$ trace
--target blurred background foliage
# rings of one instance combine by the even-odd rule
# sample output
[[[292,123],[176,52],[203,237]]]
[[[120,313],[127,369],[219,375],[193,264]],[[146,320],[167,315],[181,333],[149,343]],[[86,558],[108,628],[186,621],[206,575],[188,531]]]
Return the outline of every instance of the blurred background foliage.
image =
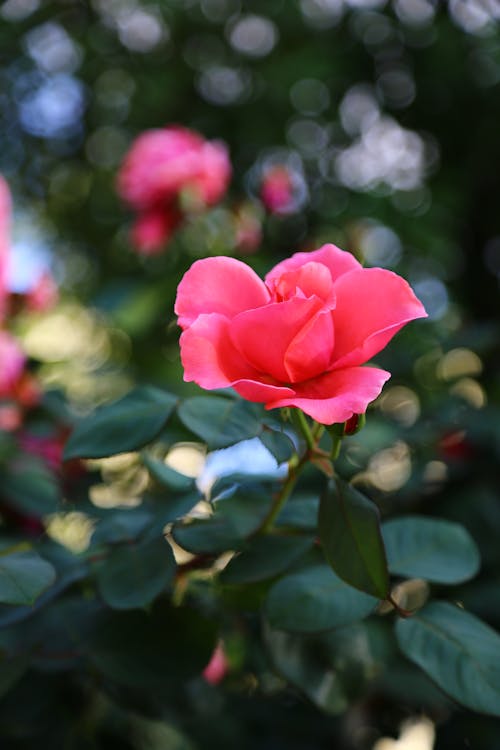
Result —
[[[453,595],[494,627],[500,628],[500,519],[497,464],[500,457],[498,284],[500,276],[500,33],[498,0],[128,0],[4,0],[0,6],[0,171],[12,186],[15,208],[13,253],[25,275],[40,264],[50,267],[62,292],[58,307],[42,315],[19,316],[15,328],[47,389],[62,389],[79,412],[126,392],[134,383],[147,382],[186,396],[200,392],[182,382],[173,305],[178,280],[194,259],[213,254],[235,254],[263,273],[286,255],[330,241],[354,253],[367,264],[393,269],[408,279],[428,309],[429,322],[410,326],[376,361],[394,374],[362,432],[348,441],[340,460],[341,473],[368,485],[386,515],[405,510],[454,519],[466,525],[483,552],[481,577]],[[80,700],[88,685],[65,688],[66,672],[47,669],[43,660],[0,705],[2,748],[28,748],[37,737],[48,747],[191,748],[240,747],[431,749],[434,729],[427,724],[413,744],[391,743],[383,735],[397,737],[401,720],[425,713],[437,726],[437,748],[493,749],[498,743],[499,722],[457,710],[399,659],[368,697],[359,697],[341,718],[328,717],[292,691],[282,692],[258,650],[242,655],[237,639],[229,648],[246,660],[246,672],[224,696],[200,685],[180,697],[171,681],[164,697],[189,740],[158,720],[157,707],[127,686],[116,695],[94,694],[82,715]],[[234,172],[226,200],[210,211],[189,217],[161,254],[146,258],[135,252],[128,239],[131,217],[115,193],[116,174],[124,154],[140,131],[173,123],[185,125],[228,145]],[[269,169],[282,165],[294,179],[290,203],[280,212],[262,202],[262,184]],[[79,618],[79,607],[93,605],[69,600],[61,617]],[[84,740],[80,721],[100,727],[94,740]],[[123,493],[130,474],[109,475]],[[195,672],[204,662],[204,654],[193,654]],[[124,713],[128,700],[138,712],[131,718]],[[175,626],[165,637],[177,639]]]

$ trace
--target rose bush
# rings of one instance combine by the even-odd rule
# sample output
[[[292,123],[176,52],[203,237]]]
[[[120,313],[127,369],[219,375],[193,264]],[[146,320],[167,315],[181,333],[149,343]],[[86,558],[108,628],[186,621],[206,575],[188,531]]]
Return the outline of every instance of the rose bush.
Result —
[[[117,187],[120,197],[139,215],[132,229],[132,242],[139,251],[148,254],[159,250],[170,238],[182,219],[181,198],[195,208],[206,208],[218,202],[226,191],[231,175],[231,166],[226,148],[223,143],[206,141],[198,134],[184,127],[170,126],[165,128],[146,131],[135,140],[125,158],[117,178]]]
[[[244,263],[228,257],[207,258],[195,262],[179,284],[175,310],[183,331],[180,341],[185,381],[193,381],[205,389],[232,387],[247,400],[264,403],[267,409],[290,406],[299,408],[319,422],[326,424],[343,422],[356,413],[363,413],[371,401],[377,397],[391,374],[379,368],[362,366],[382,349],[407,322],[427,315],[424,308],[406,281],[393,272],[379,268],[364,269],[352,255],[329,244],[313,252],[300,252],[275,266],[267,275],[264,282]]]

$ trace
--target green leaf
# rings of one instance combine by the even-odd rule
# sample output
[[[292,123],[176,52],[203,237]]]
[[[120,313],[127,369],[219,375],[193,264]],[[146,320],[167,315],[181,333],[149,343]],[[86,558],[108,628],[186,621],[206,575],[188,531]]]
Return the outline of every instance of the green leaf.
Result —
[[[268,425],[264,425],[264,430],[260,436],[260,440],[264,445],[272,454],[275,458],[278,464],[288,461],[294,452],[294,446],[289,436],[278,429],[271,429]]]
[[[265,607],[266,616],[273,627],[294,633],[315,633],[347,625],[362,619],[372,611],[377,603],[376,599],[353,588],[337,577],[327,565],[316,565],[287,576],[278,581],[269,592]]]
[[[27,670],[29,666],[30,658],[30,654],[22,654],[22,655],[9,658],[3,657],[0,661],[0,698],[3,698],[18,681]]]
[[[141,507],[139,508],[109,510],[108,515],[101,519],[98,523],[92,535],[92,544],[109,543],[117,543],[134,540],[150,525],[153,519],[153,512]]]
[[[331,714],[343,713],[355,701],[362,696],[368,681],[376,676],[383,663],[377,652],[377,638],[369,628],[370,623],[359,623],[345,628],[336,629],[320,635],[310,636],[299,636],[264,627],[264,639],[272,661],[277,671],[286,679],[299,689],[319,708]]]
[[[268,579],[284,572],[308,550],[312,547],[315,540],[311,537],[285,536],[267,535],[269,536],[258,536],[250,541],[243,551],[232,559],[221,574],[220,581],[225,584],[235,584],[250,583]]]
[[[447,584],[457,584],[472,578],[478,571],[480,564],[479,552],[475,543],[465,528],[458,524],[447,521],[415,516],[411,516],[388,521],[383,524],[382,531],[387,553],[389,569],[393,574],[404,576],[422,578],[432,582]]]
[[[410,618],[397,621],[396,633],[399,644],[404,654],[424,670],[447,694],[466,707],[479,712],[500,716],[500,635],[473,615],[446,602],[433,602]]]
[[[165,495],[155,492],[147,493],[146,499],[154,505],[155,509],[155,524],[160,524],[164,526],[168,523],[175,521],[181,518],[191,511],[198,502],[202,499],[199,493],[195,491],[191,493],[165,497]]]
[[[328,713],[335,715],[343,713],[349,707],[349,702],[343,690],[341,682],[336,672],[315,654],[314,649],[307,640],[290,634],[266,628],[264,634],[267,647],[273,664],[279,675],[303,692],[316,706]]]
[[[194,479],[178,472],[163,462],[143,453],[142,458],[143,463],[148,469],[152,477],[161,484],[173,490],[181,492],[188,491],[194,488],[195,484]]]
[[[153,440],[160,432],[175,407],[177,397],[150,386],[136,388],[121,399],[101,407],[92,414],[84,418],[77,424],[66,445],[64,455],[65,460],[73,458],[100,458],[129,451],[137,450]]]
[[[97,583],[100,594],[106,603],[114,609],[133,609],[147,606],[171,583],[175,570],[175,563],[170,546],[162,536],[158,538],[142,540],[138,543],[127,544],[114,548],[100,567],[97,574]]]
[[[276,526],[290,526],[306,530],[316,531],[318,523],[319,498],[311,494],[312,495],[297,495],[292,497],[285,505],[277,519]]]
[[[341,480],[331,480],[321,498],[318,521],[321,541],[328,561],[337,575],[352,586],[377,597],[384,598],[388,595],[389,585],[389,577],[385,551],[380,529],[379,513],[375,504],[351,486]]]
[[[169,688],[178,691],[180,681],[199,675],[208,662],[215,646],[217,627],[215,622],[209,620],[191,607],[173,607],[164,599],[157,599],[149,611],[115,611],[107,613],[96,629],[93,638],[89,639],[87,645],[89,658],[99,670],[117,683],[155,693],[155,698],[168,692]]]
[[[255,495],[246,494],[235,496],[222,500],[215,504],[215,512],[211,517],[205,520],[195,520],[183,525],[177,524],[173,530],[173,536],[177,544],[190,552],[204,554],[216,554],[230,550],[236,550],[241,549],[246,539],[259,528],[267,514],[272,499],[261,494]]]
[[[51,602],[74,583],[88,576],[89,572],[89,566],[87,562],[81,555],[77,555],[51,540],[47,540],[38,547],[45,561],[49,562],[55,568],[56,574],[54,582],[32,603],[22,606],[13,607],[7,604],[0,604],[0,630],[34,616],[37,612]]]
[[[45,464],[36,458],[23,456],[10,465],[1,479],[2,492],[7,500],[18,510],[29,515],[39,517],[59,510],[60,504],[60,489],[53,472],[49,470]]]
[[[258,436],[262,430],[260,410],[255,404],[239,400],[234,400],[216,396],[202,396],[186,399],[178,409],[178,415],[183,424],[204,441],[210,449],[224,448],[244,440]]]
[[[56,573],[53,566],[33,551],[15,552],[0,556],[0,603],[4,604],[19,605],[33,604],[37,597],[54,582]]]

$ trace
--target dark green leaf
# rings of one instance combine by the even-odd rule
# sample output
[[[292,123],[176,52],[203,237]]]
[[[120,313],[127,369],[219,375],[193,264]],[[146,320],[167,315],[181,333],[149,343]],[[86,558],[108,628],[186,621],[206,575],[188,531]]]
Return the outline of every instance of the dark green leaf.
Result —
[[[178,415],[183,424],[204,441],[210,449],[223,448],[244,440],[258,436],[262,430],[262,425],[259,408],[248,402],[215,396],[200,396],[185,400],[178,409]]]
[[[118,683],[164,694],[169,686],[178,689],[180,680],[199,675],[208,662],[215,646],[216,636],[216,624],[189,607],[173,607],[165,600],[159,598],[148,612],[141,611],[113,612],[106,615],[87,644],[89,657],[100,671]]]
[[[86,577],[89,572],[89,566],[86,560],[79,555],[74,554],[65,548],[51,540],[47,540],[39,548],[43,555],[44,560],[48,561],[56,570],[56,577],[54,582],[36,599],[35,603],[22,606],[13,607],[6,604],[0,605],[0,629],[32,617],[43,607],[54,600],[60,593],[77,581]]]
[[[54,567],[33,551],[15,552],[0,556],[0,604],[22,605],[33,604],[37,597],[54,582],[56,573]]]
[[[266,426],[264,426],[264,430],[260,436],[260,439],[264,445],[272,454],[275,458],[278,464],[288,461],[294,452],[294,446],[289,436],[282,431],[270,429]]]
[[[433,602],[409,619],[397,621],[396,632],[399,644],[404,654],[423,669],[445,692],[460,703],[473,710],[500,717],[500,635],[473,615],[446,602]]]
[[[317,529],[318,521],[319,498],[312,495],[298,495],[291,498],[285,505],[276,522],[276,526],[290,526],[302,529],[314,531]]]
[[[115,609],[133,609],[147,606],[171,583],[175,569],[175,563],[170,546],[162,536],[151,540],[143,540],[137,543],[121,545],[113,549],[100,567],[97,574],[97,582],[99,591],[106,604]]]
[[[138,449],[150,442],[159,434],[173,410],[176,402],[176,397],[151,386],[136,388],[121,399],[101,407],[77,424],[65,448],[65,460],[77,457],[84,458],[99,458]]]
[[[95,529],[92,536],[92,544],[107,543],[118,543],[133,540],[139,537],[142,532],[150,525],[154,517],[150,510],[141,507],[139,508],[108,510],[109,515],[100,520]]]
[[[246,538],[257,530],[266,516],[271,502],[271,497],[259,495],[238,495],[220,501],[215,504],[215,512],[211,517],[205,520],[196,520],[184,525],[176,525],[173,530],[174,539],[183,548],[194,553],[216,554],[224,551],[241,549]]]
[[[14,684],[18,681],[28,668],[30,659],[29,655],[25,654],[11,658],[3,657],[0,661],[0,698],[3,698],[10,690]]]
[[[342,713],[356,700],[362,695],[368,681],[376,676],[383,662],[380,658],[378,645],[379,637],[370,626],[373,623],[359,623],[348,627],[336,629],[320,635],[310,636],[299,636],[264,627],[264,638],[273,663],[280,674],[305,694],[317,707],[331,714]]]
[[[1,480],[3,493],[10,503],[18,510],[24,513],[38,517],[55,512],[59,509],[60,501],[60,489],[53,472],[50,471],[44,463],[33,457],[23,457],[10,466]]]
[[[337,577],[327,565],[317,565],[287,576],[275,583],[268,595],[265,609],[267,618],[273,627],[295,633],[315,633],[346,625],[362,619],[370,613],[376,605],[376,599],[353,588]]]
[[[194,488],[195,483],[194,479],[178,472],[163,462],[145,454],[142,454],[142,461],[147,468],[154,479],[161,484],[173,490],[181,492],[187,491]]]
[[[480,557],[475,543],[465,528],[458,524],[447,521],[414,516],[391,520],[384,523],[382,529],[390,572],[397,575],[422,578],[432,582],[447,584],[458,584],[474,576],[479,571]]]
[[[146,498],[154,504],[155,508],[155,524],[161,523],[163,526],[184,516],[202,499],[199,493],[195,492],[166,497],[162,494],[153,492],[147,494]]]
[[[304,638],[268,628],[265,632],[265,638],[267,647],[276,670],[281,676],[300,690],[317,706],[328,713],[335,715],[343,713],[348,707],[349,703],[348,699],[344,692],[339,676],[316,655],[310,643]]]
[[[235,584],[250,583],[267,579],[284,572],[309,549],[312,547],[314,541],[312,537],[287,536],[258,536],[249,542],[242,552],[233,558],[225,568],[220,577],[221,582],[227,584]]]
[[[331,480],[321,498],[318,522],[321,541],[328,561],[337,575],[351,585],[369,594],[382,598],[388,596],[389,580],[385,550],[381,534],[378,509],[373,502],[342,480]]]

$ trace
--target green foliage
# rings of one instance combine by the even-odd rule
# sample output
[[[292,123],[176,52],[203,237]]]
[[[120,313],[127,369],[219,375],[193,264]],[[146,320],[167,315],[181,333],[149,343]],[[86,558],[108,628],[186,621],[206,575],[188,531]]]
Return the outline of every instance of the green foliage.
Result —
[[[238,492],[234,496],[218,501],[215,505],[213,513],[209,518],[202,520],[193,520],[185,524],[176,524],[173,529],[173,537],[180,546],[189,551],[196,554],[215,554],[230,550],[234,550],[242,548],[246,539],[257,532],[267,515],[270,505],[270,498],[257,494],[247,494]]]
[[[33,457],[24,456],[9,464],[2,474],[2,490],[9,503],[19,511],[38,517],[58,510],[60,503],[60,489],[53,474],[43,462]]]
[[[227,399],[219,397],[200,396],[184,400],[178,410],[179,417],[183,424],[206,443],[209,449],[215,449],[227,447],[243,440],[258,436],[263,429],[260,417],[260,409],[255,405],[244,401]]]
[[[306,552],[312,547],[314,539],[310,537],[268,535],[250,539],[241,552],[231,560],[222,573],[220,578],[222,583],[231,584],[244,584],[268,579],[283,573]]]
[[[500,636],[477,618],[462,609],[445,602],[432,602],[412,618],[397,623],[396,629],[399,645],[406,656],[417,664],[449,695],[470,709],[500,717]]]
[[[294,633],[314,633],[348,625],[364,618],[376,607],[377,599],[353,588],[337,577],[327,565],[317,565],[286,576],[276,583],[269,592],[266,603],[266,614],[272,627]]]
[[[318,525],[322,544],[328,561],[337,575],[354,587],[379,598],[384,598],[388,595],[389,583],[386,555],[381,534],[378,509],[371,501],[351,486],[341,480],[331,480],[321,499],[318,520]]]
[[[147,606],[167,588],[171,582],[175,571],[175,564],[171,549],[163,537],[152,539],[148,538],[122,545],[110,550],[104,561],[100,564],[97,574],[97,584],[99,592],[106,604],[115,609],[133,609]]]
[[[477,574],[480,563],[479,551],[470,535],[462,526],[447,521],[413,516],[404,518],[393,519],[383,524],[382,531],[387,554],[389,570],[396,575],[422,578],[432,582],[447,584],[456,584],[464,582]]]
[[[135,450],[152,441],[159,433],[166,423],[176,404],[176,398],[170,394],[150,386],[143,386],[135,389],[118,401],[101,407],[94,413],[83,419],[77,424],[65,447],[65,460],[73,458],[99,458]]]
[[[215,644],[216,624],[191,607],[173,607],[163,598],[159,598],[148,612],[103,612],[100,616],[92,637],[86,646],[88,656],[98,671],[117,684],[155,694],[160,699],[177,690],[179,681],[197,676],[208,662]]]
[[[32,605],[38,597],[54,582],[56,573],[52,565],[40,557],[35,551],[4,551],[0,558],[0,603],[12,605]]]

